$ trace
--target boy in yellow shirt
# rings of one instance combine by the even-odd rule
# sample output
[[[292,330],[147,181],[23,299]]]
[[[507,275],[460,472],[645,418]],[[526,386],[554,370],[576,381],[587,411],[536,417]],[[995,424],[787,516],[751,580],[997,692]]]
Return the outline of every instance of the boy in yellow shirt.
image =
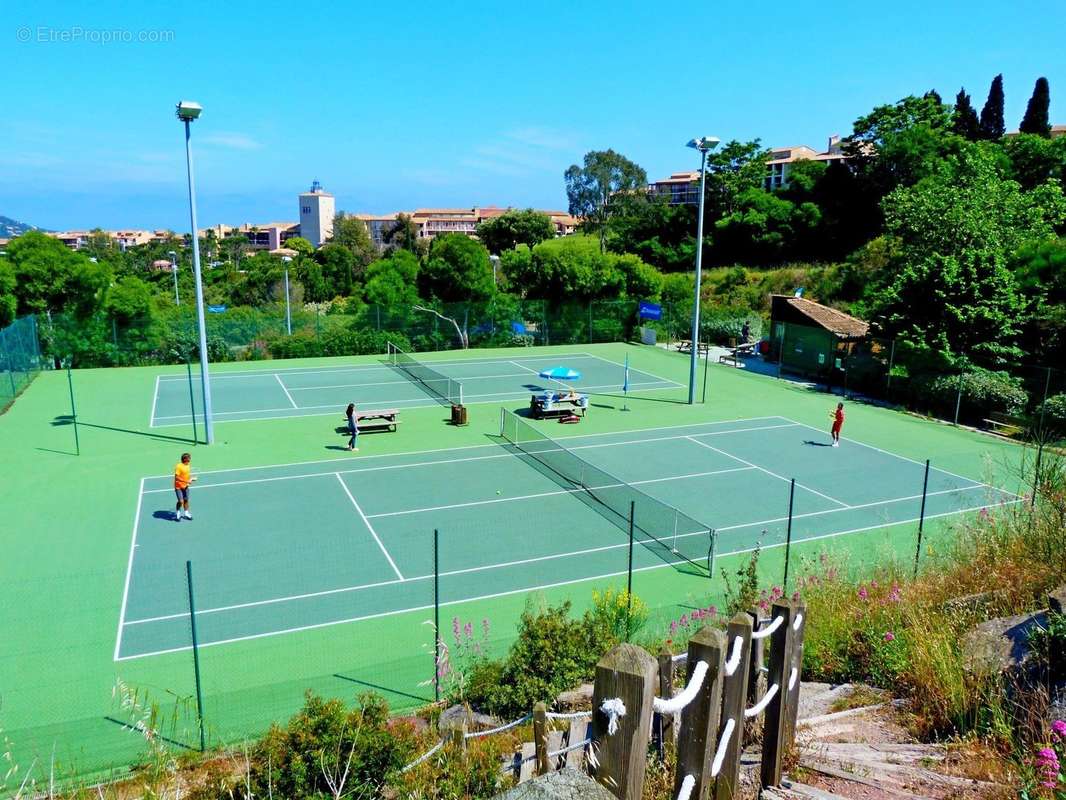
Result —
[[[197,480],[196,477],[191,476],[191,455],[183,452],[180,462],[174,466],[174,487],[177,500],[175,515],[175,521],[181,521],[183,514],[185,519],[192,520],[189,510],[189,488],[191,483]]]

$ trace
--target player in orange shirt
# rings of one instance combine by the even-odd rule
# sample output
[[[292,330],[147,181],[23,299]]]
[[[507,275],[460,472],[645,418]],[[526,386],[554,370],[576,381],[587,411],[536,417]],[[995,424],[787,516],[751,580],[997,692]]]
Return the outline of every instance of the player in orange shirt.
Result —
[[[175,515],[175,521],[181,521],[182,517],[188,520],[193,520],[189,511],[189,488],[191,483],[198,479],[191,475],[191,455],[183,452],[180,462],[174,466],[174,488],[177,499]]]
[[[844,423],[845,417],[843,402],[837,404],[835,412],[830,412],[830,418],[833,422],[831,431],[832,441],[832,447],[839,447],[841,429]]]

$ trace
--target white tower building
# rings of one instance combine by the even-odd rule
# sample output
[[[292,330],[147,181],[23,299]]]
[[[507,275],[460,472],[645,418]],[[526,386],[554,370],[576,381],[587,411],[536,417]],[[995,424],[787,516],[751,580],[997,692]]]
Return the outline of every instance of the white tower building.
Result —
[[[332,236],[335,213],[335,201],[333,195],[324,191],[316,179],[312,184],[310,191],[299,194],[300,210],[300,235],[308,240],[317,248]]]

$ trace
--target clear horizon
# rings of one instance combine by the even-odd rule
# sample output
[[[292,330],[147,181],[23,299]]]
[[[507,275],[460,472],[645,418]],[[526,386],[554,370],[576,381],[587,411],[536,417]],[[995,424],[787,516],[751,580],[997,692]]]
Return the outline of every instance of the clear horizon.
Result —
[[[821,150],[831,134],[847,135],[854,120],[879,105],[935,88],[948,103],[963,85],[979,110],[995,73],[1004,73],[1007,129],[1016,129],[1037,76],[1051,81],[1051,122],[1066,123],[1066,50],[1059,39],[1066,26],[1066,4],[1039,1],[1014,9],[988,3],[898,4],[874,10],[833,2],[802,10],[782,5],[757,13],[717,8],[698,18],[683,4],[591,3],[572,8],[541,5],[517,9],[476,2],[457,9],[414,3],[400,19],[342,7],[311,15],[293,5],[239,2],[220,7],[197,1],[179,13],[105,0],[87,9],[68,2],[9,11],[3,64],[8,81],[6,121],[0,132],[0,214],[48,229],[188,228],[183,135],[172,109],[180,98],[203,103],[203,117],[192,126],[200,226],[298,219],[296,196],[316,179],[335,196],[338,210],[376,214],[425,207],[515,206],[565,210],[563,171],[590,150],[613,148],[642,165],[651,180],[699,166],[683,142],[703,133],[744,140],[760,137],[765,146],[808,144]]]

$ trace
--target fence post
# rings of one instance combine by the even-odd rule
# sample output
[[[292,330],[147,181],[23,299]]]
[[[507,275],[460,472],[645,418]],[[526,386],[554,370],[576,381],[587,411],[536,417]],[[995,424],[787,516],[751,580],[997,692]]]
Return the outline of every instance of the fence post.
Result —
[[[887,376],[886,391],[890,392],[891,388],[891,380],[894,363],[895,340],[893,339],[891,342]]]
[[[744,713],[746,702],[750,662],[749,653],[752,643],[751,635],[753,627],[751,616],[740,611],[732,619],[727,628],[726,654],[727,660],[731,655],[735,640],[739,637],[741,641],[741,657],[734,673],[725,678],[723,694],[721,723],[719,731],[719,737],[729,719],[735,720],[731,736],[714,789],[714,797],[718,800],[731,800],[736,796],[739,783],[740,757],[743,747]]]
[[[796,600],[793,604],[794,613],[791,649],[791,664],[786,676],[788,689],[785,703],[786,711],[785,740],[790,746],[794,740],[797,721],[801,678],[802,674],[804,636],[807,623],[807,609],[805,603]],[[794,670],[795,680],[791,679]]]
[[[643,791],[657,669],[656,660],[639,646],[624,643],[615,647],[597,663],[594,683],[592,729],[593,746],[598,765],[594,769],[594,777],[621,800],[639,800]],[[611,717],[602,709],[605,700],[619,700],[625,705],[625,715],[615,718],[616,730],[610,734]]]
[[[963,379],[963,374],[959,372],[958,378],[957,393],[954,417],[954,425],[958,427],[959,416],[961,404],[961,400]]]
[[[533,725],[536,759],[537,775],[543,775],[549,772],[548,747],[548,731],[547,708],[545,702],[539,702],[534,705],[533,716]]]
[[[190,625],[193,656],[194,673],[197,707],[197,718],[199,733],[199,744],[201,753],[206,749],[202,694],[195,606],[192,572],[191,561],[186,561],[186,571]]]
[[[930,461],[928,458],[925,463],[924,477],[918,530],[914,568],[914,577],[916,578],[918,573],[920,556],[921,552],[928,484],[930,465]]]
[[[655,714],[654,734],[656,750],[661,762],[665,761],[666,749],[674,745],[674,715]],[[674,674],[674,664],[673,657],[669,650],[664,648],[658,656],[659,696],[665,698],[671,696],[673,690]]]
[[[765,692],[767,684],[762,667],[764,662],[765,650],[765,639],[753,640],[749,653],[749,665],[747,689],[747,702],[748,706],[755,705]],[[758,608],[753,606],[747,613],[752,622],[752,633],[757,632],[763,627]],[[744,727],[744,742],[751,741],[758,725],[758,719],[751,719]]]
[[[626,635],[626,641],[629,641],[631,634],[632,585],[633,565],[634,536],[635,514],[635,501],[631,501],[630,506],[628,533],[629,537],[628,550],[627,587]]]
[[[72,359],[71,355],[67,361],[67,370],[68,384],[71,406],[71,416],[76,447],[76,455],[80,456],[80,443],[78,431],[77,413],[75,403],[75,397],[73,387],[71,367]]]
[[[687,675],[689,681],[697,664],[701,661],[707,662],[708,669],[697,696],[681,711],[681,724],[677,747],[677,765],[675,774],[674,795],[677,795],[686,776],[690,775],[696,780],[691,796],[695,798],[705,798],[711,782],[711,764],[716,746],[721,708],[723,667],[726,647],[725,638],[722,631],[705,626],[694,635],[688,644]]]
[[[778,689],[765,710],[761,772],[761,783],[763,787],[779,786],[781,780],[784,757],[788,744],[785,737],[787,714],[788,683],[792,660],[793,623],[795,615],[794,605],[788,599],[780,599],[773,604],[771,618],[783,617],[782,623],[772,635],[768,680],[768,691],[776,685]]]
[[[796,480],[791,478],[790,489],[785,549],[784,560],[784,569],[782,585],[782,590],[787,592],[789,568],[790,564],[790,553],[794,505],[795,490]]]
[[[434,528],[433,537],[433,577],[434,615],[434,679],[435,701],[440,701],[440,665],[441,639],[439,614],[440,610],[439,593],[439,530]]]

